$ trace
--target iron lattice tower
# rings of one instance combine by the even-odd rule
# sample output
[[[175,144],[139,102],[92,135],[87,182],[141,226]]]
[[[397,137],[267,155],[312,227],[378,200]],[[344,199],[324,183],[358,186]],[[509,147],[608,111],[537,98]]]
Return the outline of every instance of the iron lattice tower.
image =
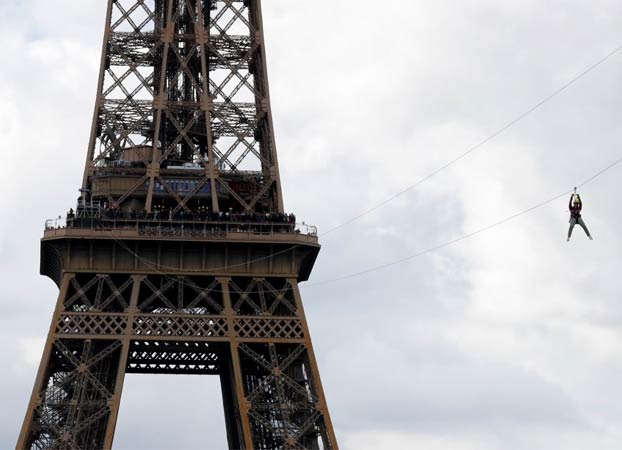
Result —
[[[229,447],[237,449],[337,449],[337,444],[328,412],[297,283],[307,280],[320,247],[314,230],[298,231],[293,216],[284,213],[270,108],[260,0],[109,0],[96,104],[81,193],[76,210],[68,212],[66,227],[46,226],[41,247],[41,272],[59,285],[59,295],[35,385],[17,445],[17,449],[111,449],[125,373],[220,375]]]

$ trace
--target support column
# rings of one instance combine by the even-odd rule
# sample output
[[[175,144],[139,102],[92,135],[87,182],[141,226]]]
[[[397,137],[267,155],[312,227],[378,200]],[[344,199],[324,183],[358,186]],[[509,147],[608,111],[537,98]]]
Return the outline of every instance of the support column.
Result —
[[[28,407],[19,437],[16,446],[16,450],[26,450],[29,446],[29,440],[34,413],[36,406],[41,402],[40,395],[42,388],[42,384],[44,380],[55,338],[55,333],[58,320],[63,308],[63,303],[66,296],[69,284],[71,279],[74,275],[73,273],[64,273],[62,280],[56,306],[52,319],[46,342]]]
[[[227,318],[231,357],[231,363],[233,370],[233,377],[235,397],[237,401],[242,430],[242,448],[239,450],[252,450],[253,445],[248,413],[249,409],[248,403],[245,397],[242,373],[240,362],[238,347],[238,342],[235,334],[234,325],[234,311],[232,307],[229,288],[229,278],[219,278],[223,292],[224,312]]]
[[[113,398],[110,400],[110,415],[103,446],[104,450],[111,450],[117,422],[125,374],[127,366],[133,328],[134,318],[138,312],[138,297],[142,280],[146,277],[133,274],[132,278],[133,282],[129,306],[127,310],[127,321],[116,378]]]
[[[305,346],[307,350],[308,359],[312,374],[312,378],[318,398],[317,409],[323,416],[327,435],[330,442],[324,442],[325,448],[338,450],[338,445],[334,431],[322,385],[319,370],[315,356],[309,330],[297,281],[296,279],[290,279],[289,281],[292,288],[296,303],[299,318],[302,324],[304,331]]]
[[[103,299],[109,304],[115,296],[121,296],[114,285],[109,285],[113,290],[109,298],[102,298],[103,286],[111,280],[104,275],[90,274],[90,279],[80,287],[74,273],[63,275],[57,304],[33,393],[16,449],[23,450],[34,448],[60,448],[111,449],[131,336],[132,312],[136,307],[140,277],[133,277],[132,294],[125,305],[129,305],[129,312],[109,313],[101,311]],[[84,303],[78,308],[88,308],[88,311],[74,311],[76,298]]]

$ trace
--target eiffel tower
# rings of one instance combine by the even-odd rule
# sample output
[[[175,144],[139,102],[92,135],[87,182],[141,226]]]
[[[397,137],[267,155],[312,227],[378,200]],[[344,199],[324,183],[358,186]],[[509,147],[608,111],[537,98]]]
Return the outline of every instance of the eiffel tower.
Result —
[[[59,286],[59,295],[28,408],[16,449],[111,449],[125,374],[202,374],[220,376],[228,444],[230,449],[338,449],[297,284],[308,279],[320,247],[314,227],[296,225],[295,217],[284,210],[269,96],[261,5],[261,0],[108,0],[106,23],[95,110],[80,195],[75,209],[70,209],[63,225],[47,223],[41,245],[41,271]]]

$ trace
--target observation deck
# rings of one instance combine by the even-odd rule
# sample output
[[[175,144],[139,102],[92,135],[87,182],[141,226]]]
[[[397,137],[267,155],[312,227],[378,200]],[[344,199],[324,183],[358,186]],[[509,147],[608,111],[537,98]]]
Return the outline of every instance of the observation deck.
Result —
[[[212,214],[204,212],[185,214],[173,214],[108,211],[97,210],[69,212],[66,217],[46,220],[41,245],[41,273],[58,283],[63,272],[116,272],[218,275],[233,275],[251,272],[261,276],[290,276],[302,281],[307,281],[320,248],[316,227],[296,222],[294,214]]]

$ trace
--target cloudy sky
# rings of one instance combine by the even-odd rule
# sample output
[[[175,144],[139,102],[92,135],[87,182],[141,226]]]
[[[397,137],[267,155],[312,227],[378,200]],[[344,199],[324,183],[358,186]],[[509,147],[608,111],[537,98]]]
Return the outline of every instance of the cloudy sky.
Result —
[[[323,249],[310,282],[302,291],[333,423],[342,449],[622,449],[622,281],[620,183],[622,163],[583,188],[584,218],[596,239],[589,242],[579,227],[568,244],[566,197],[472,238],[396,266],[333,283],[323,281],[397,260],[462,236],[567,191],[622,156],[622,52],[618,53],[552,100],[466,158],[369,215],[322,238]],[[263,0],[275,129],[287,208],[325,232],[377,204],[437,169],[527,110],[622,44],[622,2],[618,0],[317,0],[313,1]],[[15,444],[32,387],[57,292],[53,282],[38,276],[39,240],[45,220],[73,207],[81,177],[95,93],[105,7],[105,0],[0,0],[0,152],[1,156],[0,287],[0,450]],[[134,375],[127,378],[114,449],[221,449],[226,445],[218,380],[202,377],[154,377]]]

